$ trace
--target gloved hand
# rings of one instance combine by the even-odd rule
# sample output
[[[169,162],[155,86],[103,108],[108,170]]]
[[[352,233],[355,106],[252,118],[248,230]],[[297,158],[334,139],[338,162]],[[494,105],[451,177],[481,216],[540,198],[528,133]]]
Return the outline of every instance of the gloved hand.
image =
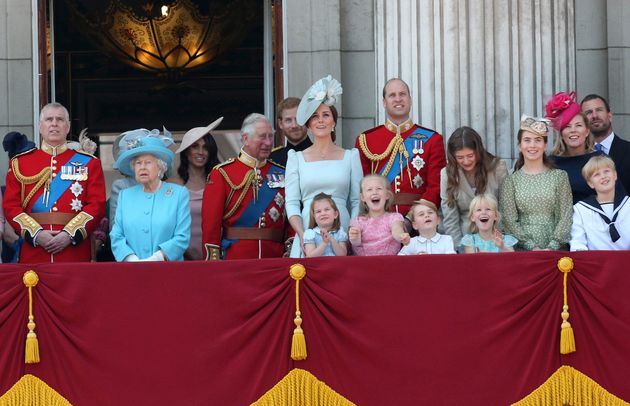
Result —
[[[149,257],[144,259],[140,260],[141,262],[160,261],[164,261],[165,259],[163,254],[161,250],[158,250]]]
[[[131,254],[124,258],[123,262],[137,262],[141,260],[135,254]]]

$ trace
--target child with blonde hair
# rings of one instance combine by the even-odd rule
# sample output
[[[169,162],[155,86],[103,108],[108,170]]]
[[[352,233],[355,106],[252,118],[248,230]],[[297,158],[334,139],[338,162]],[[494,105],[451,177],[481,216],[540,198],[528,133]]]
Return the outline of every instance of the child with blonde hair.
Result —
[[[599,155],[591,158],[583,167],[582,174],[588,185],[596,191],[596,195],[591,196],[579,202],[574,205],[573,220],[571,230],[570,251],[589,250],[630,250],[630,197],[616,187],[617,176],[614,161],[606,155]]]
[[[437,228],[440,222],[436,205],[428,200],[422,199],[413,204],[407,215],[412,224],[412,227],[418,232],[418,236],[411,238],[409,244],[402,248],[398,254],[399,255],[436,254],[455,254],[454,245],[452,237],[448,235],[444,235],[437,233]]]
[[[461,243],[464,247],[464,253],[489,252],[514,252],[513,246],[519,241],[514,237],[507,234],[502,234],[498,226],[500,219],[500,215],[497,201],[493,195],[485,193],[474,197],[469,206],[469,215],[470,223],[468,229],[469,233],[462,238]]]
[[[305,257],[333,256],[343,256],[347,255],[347,246],[348,236],[341,226],[339,211],[334,201],[330,195],[323,193],[319,193],[313,199],[310,210],[309,228],[303,233],[304,243]]]
[[[390,189],[389,182],[385,177],[379,174],[370,174],[362,178],[360,185],[360,211],[359,216],[351,220],[349,230],[349,239],[355,254],[361,256],[388,255],[396,255],[400,249],[401,245],[409,242],[410,237],[404,228],[404,219],[401,214],[390,212],[393,201],[393,194]]]

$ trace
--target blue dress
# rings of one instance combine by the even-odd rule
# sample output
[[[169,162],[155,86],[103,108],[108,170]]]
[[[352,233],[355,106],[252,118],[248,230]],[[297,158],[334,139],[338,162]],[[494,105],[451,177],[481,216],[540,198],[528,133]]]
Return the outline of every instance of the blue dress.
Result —
[[[495,244],[494,240],[486,240],[482,239],[478,233],[472,234],[467,234],[463,237],[461,241],[461,245],[475,248],[477,252],[490,252],[497,253],[502,251]],[[514,237],[508,234],[503,234],[503,242],[506,247],[512,247],[517,244],[518,240]]]
[[[549,157],[553,161],[557,168],[566,171],[568,175],[573,198],[573,205],[591,195],[595,194],[595,191],[589,187],[581,172],[583,167],[591,157],[604,154],[600,151],[595,151],[593,152],[575,156],[557,156],[553,155]]]
[[[304,231],[304,240],[305,244],[309,243],[318,246],[323,242],[323,238],[320,231],[320,228],[317,226],[312,229],[308,229]],[[330,236],[340,243],[348,241],[348,236],[344,229],[340,228],[339,230],[329,232]],[[324,249],[324,250],[321,256],[335,256],[334,250],[330,244]]]
[[[189,192],[184,186],[164,182],[155,193],[144,192],[143,185],[137,185],[121,190],[119,194],[114,225],[110,233],[113,254],[118,262],[123,261],[128,255],[135,254],[140,259],[148,258],[156,251],[161,250],[169,261],[176,261],[183,260],[183,254],[189,245],[191,220],[189,205]]]
[[[331,195],[336,204],[340,214],[341,226],[346,230],[351,217],[357,217],[359,210],[359,196],[360,182],[363,175],[358,149],[345,150],[343,160],[326,160],[306,162],[302,152],[289,151],[288,155],[285,179],[286,209],[288,218],[296,215],[301,216],[304,230],[309,229],[310,208],[314,196],[322,192]],[[291,252],[291,257],[296,258],[301,256],[299,238],[296,236]]]

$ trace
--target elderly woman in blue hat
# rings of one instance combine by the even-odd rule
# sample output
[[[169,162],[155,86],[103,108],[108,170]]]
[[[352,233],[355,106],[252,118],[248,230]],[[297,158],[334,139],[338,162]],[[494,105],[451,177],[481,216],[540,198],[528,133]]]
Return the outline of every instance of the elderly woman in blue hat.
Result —
[[[314,197],[320,193],[331,195],[339,211],[342,227],[347,231],[350,218],[358,216],[360,181],[363,175],[358,149],[346,150],[335,144],[338,113],[334,105],[342,92],[341,84],[329,75],[314,83],[301,100],[297,112],[298,125],[305,125],[312,138],[313,144],[303,151],[297,152],[289,150],[285,178],[286,204],[287,217],[296,234],[291,251],[291,257],[303,257],[303,235],[309,224],[311,203]]]
[[[168,172],[175,154],[166,147],[161,139],[154,137],[146,137],[138,140],[119,156],[115,166],[126,175],[134,177],[138,184],[120,191],[114,225],[110,233],[113,253],[117,261],[172,261],[183,260],[183,255],[189,244],[191,220],[189,206],[189,193],[185,187],[161,181]]]

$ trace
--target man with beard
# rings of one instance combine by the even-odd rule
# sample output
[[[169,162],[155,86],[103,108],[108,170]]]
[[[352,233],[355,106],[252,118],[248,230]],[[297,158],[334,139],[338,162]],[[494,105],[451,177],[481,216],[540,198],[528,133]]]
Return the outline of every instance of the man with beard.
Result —
[[[297,108],[301,99],[294,97],[288,97],[280,102],[276,108],[277,124],[278,128],[286,139],[286,145],[274,148],[269,158],[270,160],[283,166],[286,166],[288,150],[302,151],[312,145],[312,142],[307,135],[307,130],[305,126],[298,125],[296,117],[297,113]]]
[[[583,99],[581,103],[582,110],[589,120],[591,126],[591,130],[596,142],[595,149],[602,151],[611,157],[615,164],[619,179],[626,192],[630,192],[630,142],[623,139],[614,133],[612,125],[612,115],[609,104],[607,100],[601,96],[596,94],[590,94]]]

